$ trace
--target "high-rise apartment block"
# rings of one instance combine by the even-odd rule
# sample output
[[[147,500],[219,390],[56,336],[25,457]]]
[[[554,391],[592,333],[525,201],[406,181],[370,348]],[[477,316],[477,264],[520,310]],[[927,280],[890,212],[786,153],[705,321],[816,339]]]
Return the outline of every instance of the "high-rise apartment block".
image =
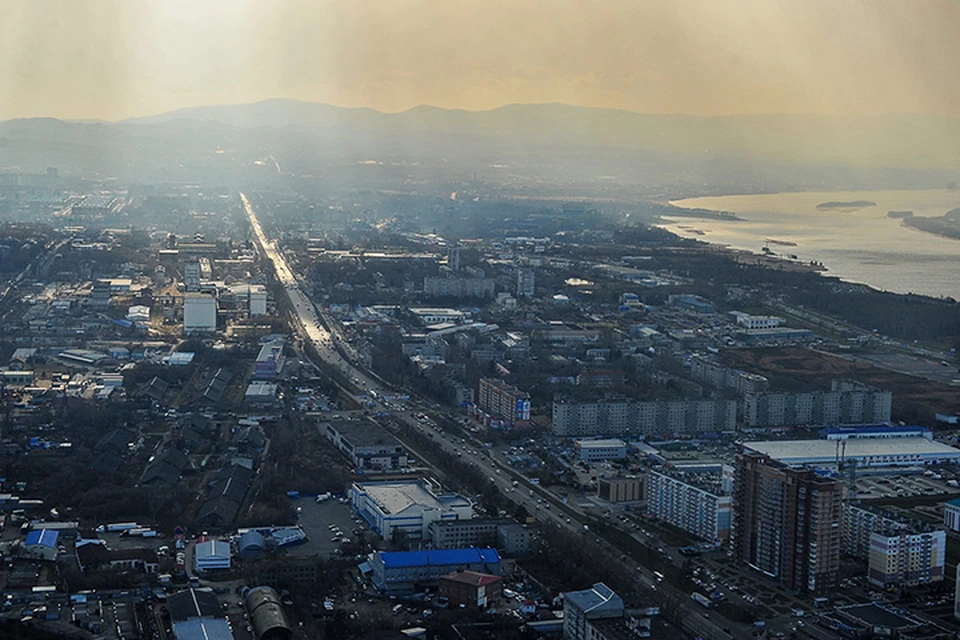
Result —
[[[840,480],[819,474],[812,468],[785,465],[759,453],[748,451],[738,456],[735,472],[733,511],[729,551],[734,560],[777,580],[784,587],[818,594],[829,591],[836,583],[839,569],[841,508],[843,487]]]

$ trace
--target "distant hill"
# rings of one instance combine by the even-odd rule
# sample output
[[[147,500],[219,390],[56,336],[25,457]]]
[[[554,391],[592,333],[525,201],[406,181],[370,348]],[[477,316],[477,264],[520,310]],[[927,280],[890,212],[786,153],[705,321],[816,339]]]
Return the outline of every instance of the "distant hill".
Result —
[[[486,111],[452,110],[422,106],[398,113],[385,113],[365,108],[346,108],[316,103],[277,99],[244,105],[196,107],[122,121],[120,125],[161,124],[183,124],[187,121],[213,123],[241,128],[292,128],[320,133],[337,130],[396,136],[456,135],[492,139],[507,143],[544,144],[557,147],[576,146],[607,147],[663,153],[705,156],[745,156],[782,162],[827,163],[851,166],[902,166],[932,168],[960,167],[960,119],[920,115],[861,117],[804,115],[769,115],[702,117],[683,115],[649,115],[620,110],[580,107],[561,104],[537,104],[509,105]]]
[[[285,168],[310,174],[335,160],[344,166],[366,159],[386,159],[430,166],[429,175],[462,175],[455,172],[510,165],[509,171],[535,177],[549,174],[564,184],[605,181],[613,179],[645,185],[682,184],[682,193],[699,193],[703,189],[783,189],[938,186],[955,179],[960,169],[960,119],[932,116],[839,117],[811,115],[768,115],[708,117],[640,114],[627,111],[554,104],[509,105],[486,111],[454,110],[423,106],[397,113],[280,99],[240,105],[194,107],[116,122],[64,121],[48,118],[19,119],[0,122],[0,166],[39,171],[50,165],[81,167],[88,170],[153,177],[160,172],[180,180],[199,166],[218,171],[243,166],[267,152],[277,156]],[[219,148],[230,151],[216,162],[206,157]],[[197,162],[183,163],[191,153]]]

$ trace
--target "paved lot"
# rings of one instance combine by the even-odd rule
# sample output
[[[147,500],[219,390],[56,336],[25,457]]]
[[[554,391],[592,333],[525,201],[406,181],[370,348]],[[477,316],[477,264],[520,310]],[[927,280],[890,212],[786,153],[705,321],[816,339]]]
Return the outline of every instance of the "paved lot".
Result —
[[[299,516],[299,523],[308,536],[308,542],[286,549],[292,555],[311,555],[332,556],[340,544],[331,541],[332,534],[329,528],[330,523],[339,526],[345,535],[355,540],[354,530],[358,528],[367,529],[366,525],[351,519],[355,514],[349,504],[341,504],[333,499],[317,504],[313,498],[303,498],[297,501],[297,506],[301,508]]]

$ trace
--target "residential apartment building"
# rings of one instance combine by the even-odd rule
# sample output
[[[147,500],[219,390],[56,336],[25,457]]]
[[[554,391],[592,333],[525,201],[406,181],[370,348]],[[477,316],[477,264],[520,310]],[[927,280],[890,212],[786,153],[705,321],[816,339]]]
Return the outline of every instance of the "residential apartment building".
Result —
[[[694,354],[690,359],[690,372],[692,379],[718,389],[729,389],[734,390],[739,394],[755,393],[768,390],[769,382],[767,378],[761,375],[727,367],[702,355]]]
[[[735,561],[775,579],[785,588],[806,591],[816,594],[827,592],[835,586],[839,569],[842,484],[839,480],[818,474],[814,469],[788,466],[752,451],[746,451],[738,456],[735,471],[734,496],[729,548],[729,553]]]
[[[870,552],[872,535],[876,532],[893,535],[909,531],[915,524],[896,517],[889,512],[853,502],[847,500],[842,507],[841,536],[841,551],[845,554],[863,560],[868,560]]]
[[[666,435],[734,431],[736,426],[736,400],[661,400],[641,401],[621,398],[579,402],[558,397],[554,401],[552,409],[552,428],[554,435],[565,437],[580,437],[605,435],[641,437],[656,434]]]
[[[877,531],[871,535],[869,558],[868,579],[870,583],[884,588],[891,586],[905,587],[942,581],[944,577],[946,546],[946,532],[941,530],[916,531],[888,534]]]
[[[743,418],[747,427],[787,426],[798,425],[875,424],[890,421],[892,396],[890,392],[848,381],[833,380],[831,390],[804,393],[796,392],[770,392],[748,393],[744,398]]]
[[[434,297],[475,298],[492,298],[495,291],[496,280],[486,278],[437,277],[425,277],[423,287],[425,296]]]
[[[494,417],[502,419],[510,424],[530,420],[530,403],[529,394],[496,378],[480,378],[477,396],[477,407]]]
[[[683,473],[663,469],[648,471],[647,476],[647,513],[707,541],[722,542],[729,538],[732,506],[732,497],[722,492],[720,474],[705,474]]]

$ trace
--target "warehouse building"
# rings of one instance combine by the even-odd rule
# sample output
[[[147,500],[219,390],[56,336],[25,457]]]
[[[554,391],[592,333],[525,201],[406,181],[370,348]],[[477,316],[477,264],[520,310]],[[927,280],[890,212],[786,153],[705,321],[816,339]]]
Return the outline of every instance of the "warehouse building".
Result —
[[[501,561],[496,549],[464,548],[447,550],[392,552],[373,552],[368,558],[369,568],[373,583],[380,592],[387,595],[408,595],[422,589],[435,587],[441,577],[454,571],[467,570],[496,575],[501,574]]]
[[[194,553],[195,559],[195,570],[199,573],[210,570],[226,570],[231,568],[231,551],[230,546],[227,542],[218,540],[208,540],[198,543],[195,547]]]
[[[861,438],[838,441],[821,439],[809,440],[746,442],[744,446],[746,450],[756,452],[788,465],[808,465],[823,468],[835,468],[841,458],[848,462],[855,461],[859,468],[872,467],[893,467],[951,463],[960,460],[960,449],[920,437],[898,438]]]
[[[419,540],[427,537],[430,524],[436,521],[451,520],[467,520],[474,517],[473,504],[469,499],[455,494],[442,492],[442,488],[436,480],[423,478],[418,480],[354,483],[351,489],[351,502],[357,513],[367,521],[375,531],[385,539],[390,539],[395,528],[401,530],[409,538]]]
[[[200,293],[187,293],[184,298],[183,331],[184,335],[195,333],[212,333],[216,330],[217,320],[217,301],[214,296]]]
[[[575,443],[575,448],[578,460],[582,462],[587,462],[617,460],[621,460],[627,457],[627,445],[623,440],[617,439],[596,439],[594,440],[577,440]]]
[[[279,596],[273,588],[266,586],[261,586],[250,589],[245,598],[244,603],[250,622],[255,640],[288,640],[293,637],[293,632],[285,613]]]
[[[234,636],[216,595],[209,589],[189,589],[169,596],[165,605],[169,612],[173,634],[175,640],[233,640]]]
[[[408,467],[408,456],[404,447],[397,438],[372,421],[363,420],[361,421],[334,421],[321,425],[322,432],[352,463],[355,468],[364,471],[394,471]]]

